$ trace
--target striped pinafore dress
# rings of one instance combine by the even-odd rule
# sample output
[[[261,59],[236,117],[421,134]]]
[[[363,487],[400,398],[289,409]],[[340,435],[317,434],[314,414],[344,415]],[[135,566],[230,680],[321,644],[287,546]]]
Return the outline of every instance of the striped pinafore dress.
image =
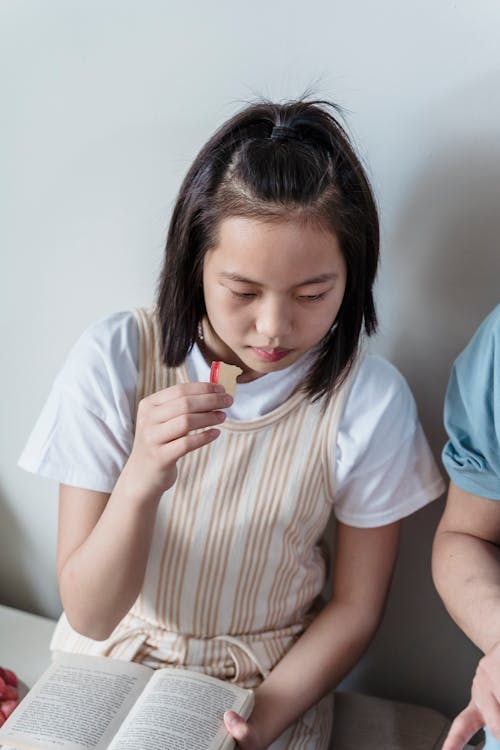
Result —
[[[334,490],[332,482],[338,424],[350,379],[324,409],[324,403],[311,403],[304,393],[296,393],[269,414],[247,421],[225,420],[218,440],[178,461],[178,480],[160,501],[150,554],[142,589],[133,607],[106,641],[94,641],[74,632],[63,613],[52,641],[52,649],[104,655],[143,663],[151,667],[182,666],[255,688],[282,658],[311,621],[314,603],[324,586],[326,561],[319,544],[333,506]],[[162,363],[159,324],[155,310],[136,309],[140,343],[138,401],[153,392],[188,380],[186,367],[168,368]],[[323,750],[328,747],[333,715],[333,698],[329,694],[272,744],[273,750]]]

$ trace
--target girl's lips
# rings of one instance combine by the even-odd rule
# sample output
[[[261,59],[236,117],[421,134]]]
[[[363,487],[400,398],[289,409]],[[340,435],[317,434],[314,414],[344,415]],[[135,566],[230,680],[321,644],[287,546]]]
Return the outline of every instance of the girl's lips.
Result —
[[[257,357],[264,361],[269,362],[276,362],[284,358],[289,354],[290,350],[281,348],[267,349],[256,347],[252,347],[253,352],[255,353]]]

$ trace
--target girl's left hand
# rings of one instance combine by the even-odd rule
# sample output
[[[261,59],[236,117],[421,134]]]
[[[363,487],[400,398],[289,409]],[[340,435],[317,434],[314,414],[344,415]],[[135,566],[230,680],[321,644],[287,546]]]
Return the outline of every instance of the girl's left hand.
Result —
[[[246,721],[237,713],[233,711],[227,711],[224,715],[224,722],[227,730],[237,743],[237,747],[243,750],[267,750],[262,743],[255,728],[251,723]]]

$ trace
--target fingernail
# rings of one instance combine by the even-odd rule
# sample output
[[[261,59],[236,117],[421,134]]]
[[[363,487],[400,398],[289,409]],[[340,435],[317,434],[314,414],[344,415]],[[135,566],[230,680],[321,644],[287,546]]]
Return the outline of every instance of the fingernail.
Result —
[[[233,397],[228,394],[226,394],[223,400],[225,404],[229,406],[230,405],[233,403]]]
[[[237,724],[238,720],[236,716],[233,713],[229,712],[225,712],[224,716],[224,720],[230,725],[233,726]]]

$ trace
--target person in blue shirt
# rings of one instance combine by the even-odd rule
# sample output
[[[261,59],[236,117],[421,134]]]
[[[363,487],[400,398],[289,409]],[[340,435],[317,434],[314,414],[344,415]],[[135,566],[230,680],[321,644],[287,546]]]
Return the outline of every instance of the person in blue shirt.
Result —
[[[449,439],[443,451],[443,461],[451,480],[445,510],[436,533],[433,552],[433,578],[438,591],[451,616],[468,637],[481,649],[484,655],[479,662],[472,684],[470,703],[454,720],[442,750],[461,750],[476,731],[485,724],[486,741],[485,750],[500,749],[500,307],[498,304],[481,325],[452,368],[445,404],[445,424]]]

